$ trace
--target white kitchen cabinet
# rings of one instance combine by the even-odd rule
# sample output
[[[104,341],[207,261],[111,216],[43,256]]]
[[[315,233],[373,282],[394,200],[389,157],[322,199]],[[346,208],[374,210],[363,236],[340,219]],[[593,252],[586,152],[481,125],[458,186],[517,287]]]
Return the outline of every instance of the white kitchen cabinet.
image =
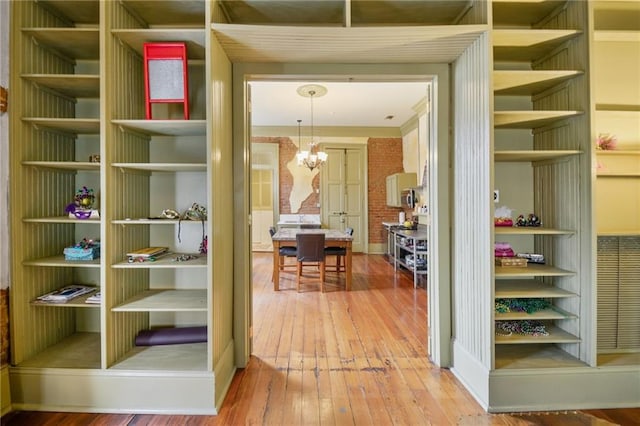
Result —
[[[416,187],[417,183],[417,173],[396,173],[386,177],[386,195],[387,205],[393,207],[402,207],[402,201],[401,199],[403,190]]]

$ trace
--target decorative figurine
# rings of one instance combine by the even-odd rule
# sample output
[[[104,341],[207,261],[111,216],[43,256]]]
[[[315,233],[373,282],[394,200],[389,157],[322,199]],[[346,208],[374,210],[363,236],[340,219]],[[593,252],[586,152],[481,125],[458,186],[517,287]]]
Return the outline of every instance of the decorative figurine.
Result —
[[[523,215],[519,215],[516,221],[516,226],[521,227],[537,227],[541,226],[541,222],[538,216],[532,213],[531,214],[530,213],[526,219]]]
[[[84,186],[80,189],[78,189],[74,197],[74,201],[66,206],[65,213],[72,214],[79,219],[86,219],[90,218],[93,212],[92,208],[95,201],[95,197],[94,190]]]

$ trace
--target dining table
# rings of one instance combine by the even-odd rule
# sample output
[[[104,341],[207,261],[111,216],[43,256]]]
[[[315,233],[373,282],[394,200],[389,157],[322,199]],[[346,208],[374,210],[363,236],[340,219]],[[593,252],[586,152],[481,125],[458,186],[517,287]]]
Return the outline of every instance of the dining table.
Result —
[[[281,228],[272,236],[273,248],[273,277],[274,291],[279,291],[280,265],[280,246],[287,246],[296,247],[296,234],[325,233],[325,247],[342,247],[346,249],[345,262],[345,288],[347,292],[351,289],[352,279],[352,248],[353,236],[348,234],[343,230],[327,228],[315,229],[293,228]]]

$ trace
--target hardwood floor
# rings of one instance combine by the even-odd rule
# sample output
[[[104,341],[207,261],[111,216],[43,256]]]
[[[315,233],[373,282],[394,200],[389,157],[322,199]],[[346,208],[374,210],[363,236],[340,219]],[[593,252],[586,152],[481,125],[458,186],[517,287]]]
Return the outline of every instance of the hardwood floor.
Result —
[[[171,416],[132,414],[105,414],[16,412],[2,418],[2,425],[251,425],[580,425],[640,425],[640,409],[598,410],[575,412],[502,414],[492,415],[485,412],[448,370],[436,368],[428,360],[426,346],[427,332],[426,291],[420,288],[414,290],[409,274],[395,272],[381,255],[354,255],[353,291],[347,293],[342,290],[345,281],[328,271],[326,292],[322,295],[315,284],[306,284],[300,294],[295,291],[295,271],[287,270],[281,274],[281,291],[274,293],[271,281],[271,253],[254,253],[254,328],[253,355],[248,366],[237,373],[218,416]]]

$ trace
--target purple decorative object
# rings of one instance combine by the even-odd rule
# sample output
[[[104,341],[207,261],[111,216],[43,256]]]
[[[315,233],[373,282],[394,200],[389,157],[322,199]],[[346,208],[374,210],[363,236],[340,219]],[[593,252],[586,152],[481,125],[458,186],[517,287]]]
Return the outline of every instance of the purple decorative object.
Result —
[[[135,340],[136,346],[142,346],[165,345],[207,342],[207,326],[198,326],[196,327],[162,328],[163,329],[145,330],[138,333]]]
[[[92,212],[91,210],[75,210],[73,213],[76,218],[81,219],[87,219],[91,216]]]

